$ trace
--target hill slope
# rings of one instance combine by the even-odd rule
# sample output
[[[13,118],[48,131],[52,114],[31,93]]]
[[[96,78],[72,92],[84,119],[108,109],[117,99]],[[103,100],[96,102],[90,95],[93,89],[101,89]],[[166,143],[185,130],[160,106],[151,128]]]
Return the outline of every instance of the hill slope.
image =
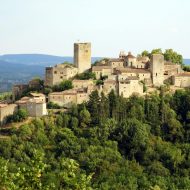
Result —
[[[42,54],[7,54],[5,55],[0,56],[0,60],[1,60],[13,63],[18,63],[26,65],[38,65],[47,66],[56,64],[65,62],[65,61],[73,63],[73,57],[67,56],[57,56]],[[93,57],[92,60],[92,62],[96,61],[97,59],[101,59],[98,57]]]

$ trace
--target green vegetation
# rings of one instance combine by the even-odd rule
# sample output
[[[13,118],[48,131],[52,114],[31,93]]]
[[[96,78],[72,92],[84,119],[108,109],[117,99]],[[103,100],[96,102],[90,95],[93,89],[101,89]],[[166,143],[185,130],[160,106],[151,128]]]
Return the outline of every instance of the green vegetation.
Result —
[[[190,72],[190,66],[186,65],[183,67],[184,72],[185,71]]]
[[[81,80],[86,80],[91,79],[95,80],[96,79],[95,74],[96,73],[90,72],[84,72],[86,73],[77,74],[75,78]]]
[[[60,106],[57,104],[52,102],[48,102],[47,104],[47,108],[50,109],[60,109]]]
[[[66,80],[62,81],[59,85],[55,85],[52,87],[53,91],[59,92],[60,91],[68,90],[73,88],[72,81],[70,80]]]
[[[0,101],[11,99],[12,95],[12,93],[10,92],[3,92],[5,93],[0,93]]]
[[[26,118],[27,120],[28,115],[27,111],[25,109],[21,109],[21,108],[17,110],[14,114],[7,117],[7,121],[8,123],[13,122],[20,122],[25,120]]]
[[[158,48],[159,49],[153,49],[150,53],[146,50],[144,50],[141,54],[141,56],[146,56],[151,57],[152,54],[162,54],[164,55],[164,59],[167,61],[170,61],[175,64],[183,64],[183,59],[182,55],[179,54],[172,49],[166,49],[165,52],[162,52],[162,49]]]
[[[80,105],[73,105],[71,109],[66,113],[62,112],[60,114],[47,116],[40,119],[35,119],[30,123],[22,125],[19,129],[6,129],[7,134],[10,138],[0,139],[0,189],[12,190],[13,189],[46,190],[69,189],[84,190],[97,189],[106,190],[111,189],[116,190],[120,189],[125,190],[152,190],[150,189],[175,190],[182,189],[186,190],[190,188],[190,94],[190,90],[178,90],[172,95],[166,93],[165,88],[161,88],[161,93],[143,97],[133,96],[127,99],[118,96],[112,91],[107,97],[103,94],[99,95],[97,91],[92,92],[88,103]]]

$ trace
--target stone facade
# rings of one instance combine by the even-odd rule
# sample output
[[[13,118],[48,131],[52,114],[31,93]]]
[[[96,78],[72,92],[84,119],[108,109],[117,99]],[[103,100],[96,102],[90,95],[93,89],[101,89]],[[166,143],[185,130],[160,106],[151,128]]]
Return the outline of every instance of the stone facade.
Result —
[[[130,97],[133,94],[143,95],[143,84],[139,82],[139,81],[138,77],[128,77],[127,79],[123,80],[118,80],[119,84],[118,88],[119,92],[118,94],[126,98]]]
[[[36,93],[32,93],[31,92],[30,97],[24,97],[19,100],[15,102],[17,104],[19,108],[26,109],[29,115],[29,116],[34,117],[40,117],[46,115],[47,115],[46,102],[46,98],[44,94]]]
[[[6,123],[6,120],[7,116],[12,115],[13,115],[13,114],[17,109],[17,105],[15,104],[0,104],[0,126]]]
[[[111,66],[113,68],[120,67],[124,67],[124,61],[121,59],[109,59],[108,64],[108,66]]]
[[[81,73],[82,73],[89,70],[91,67],[91,43],[75,43],[74,46],[74,63],[77,68],[78,68],[78,72]]]
[[[78,69],[72,66],[73,65],[63,64],[59,64],[52,67],[46,67],[45,80],[45,85],[47,86],[51,86],[60,84],[63,80],[67,80],[73,77],[78,73]]]
[[[163,85],[164,79],[164,56],[160,54],[153,54],[151,58],[150,70],[152,74],[152,81],[154,86],[158,86]]]
[[[87,89],[71,89],[69,90],[68,90],[60,92],[54,92],[49,94],[48,97],[48,102],[52,102],[58,104],[60,106],[67,108],[71,107],[74,104],[80,104],[89,100],[89,94]]]
[[[117,81],[112,79],[108,79],[104,81],[104,85],[103,85],[102,89],[105,95],[109,94],[113,89],[116,93],[118,90],[118,88]]]
[[[186,72],[178,74],[177,74],[173,76],[172,77],[172,82],[174,86],[183,88],[188,87],[190,87],[190,72]]]
[[[22,96],[22,94],[28,90],[29,86],[30,85],[24,84],[17,84],[19,85],[14,85],[12,89],[12,97],[13,101],[17,100],[18,99]]]
[[[108,76],[112,74],[113,72],[113,70],[111,66],[93,66],[92,68],[92,72],[94,72],[96,77],[96,79],[100,79],[102,75],[103,76]]]
[[[88,86],[90,86],[94,84],[93,81],[94,80],[73,80],[72,83],[74,88],[88,88]]]

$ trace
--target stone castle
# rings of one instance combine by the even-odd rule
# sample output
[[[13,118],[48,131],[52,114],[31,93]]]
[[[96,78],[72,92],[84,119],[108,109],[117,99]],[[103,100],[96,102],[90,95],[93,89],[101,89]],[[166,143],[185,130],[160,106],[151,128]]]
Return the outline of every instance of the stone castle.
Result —
[[[118,95],[120,95],[126,98],[130,97],[132,94],[143,95],[147,94],[144,89],[144,88],[157,90],[155,89],[166,83],[171,85],[175,88],[181,88],[190,87],[190,72],[184,72],[180,64],[175,64],[164,60],[164,56],[160,54],[153,54],[151,58],[144,56],[135,57],[130,51],[127,55],[124,51],[121,51],[118,58],[103,59],[93,64],[91,62],[91,43],[74,43],[74,64],[58,64],[53,67],[46,67],[45,74],[45,79],[44,83],[46,87],[51,87],[55,85],[59,85],[64,80],[72,79],[73,89],[67,90],[60,92],[53,92],[48,94],[48,97],[40,93],[31,93],[30,96],[20,98],[21,96],[28,88],[30,89],[40,85],[38,80],[32,80],[26,85],[15,85],[13,88],[13,104],[0,103],[0,125],[5,122],[6,117],[14,113],[19,107],[26,109],[31,117],[40,117],[47,114],[46,101],[55,103],[62,107],[67,108],[71,107],[72,104],[80,104],[89,100],[89,96],[93,90],[97,90],[101,95],[102,91],[106,95],[113,90]],[[85,72],[93,72],[97,80],[90,79],[91,80],[79,80],[75,79],[75,76]],[[101,84],[97,85],[98,80],[101,80]],[[16,97],[21,99],[15,102]]]
[[[169,83],[176,87],[182,88],[190,86],[190,74],[183,71],[180,64],[174,64],[170,62],[165,61],[163,55],[159,54],[153,54],[149,60],[149,57],[143,56],[135,57],[130,51],[127,55],[124,51],[120,52],[119,57],[117,58],[104,59],[98,62],[94,65],[91,64],[91,43],[74,43],[74,65],[68,65],[60,64],[53,67],[47,67],[46,70],[45,84],[48,86],[52,86],[59,83],[65,79],[71,79],[78,73],[89,72],[93,72],[95,75],[97,80],[104,78],[103,84],[98,86],[91,80],[73,80],[74,89],[61,92],[49,93],[48,100],[61,106],[70,107],[73,103],[78,104],[88,100],[90,93],[94,90],[98,90],[99,93],[104,92],[104,94],[108,94],[112,89],[117,94],[127,98],[133,94],[145,95],[144,86],[148,88],[159,87],[165,83]]]

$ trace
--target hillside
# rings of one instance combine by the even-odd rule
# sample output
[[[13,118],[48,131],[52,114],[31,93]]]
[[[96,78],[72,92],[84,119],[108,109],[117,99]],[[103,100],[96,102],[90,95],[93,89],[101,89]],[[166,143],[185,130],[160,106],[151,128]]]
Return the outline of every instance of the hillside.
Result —
[[[58,56],[42,54],[8,54],[0,56],[0,60],[1,60],[13,63],[18,63],[26,65],[35,65],[48,66],[53,65],[58,63],[62,63],[66,61],[72,63],[73,61],[73,57],[69,56]],[[96,60],[101,58],[97,57],[92,57],[92,62],[96,61]]]
[[[161,95],[156,94],[144,97],[133,96],[127,99],[122,97],[116,96],[112,90],[108,97],[103,96],[99,96],[97,91],[92,92],[89,100],[86,104],[73,106],[68,112],[61,112],[55,115],[50,114],[42,118],[29,119],[21,122],[12,124],[13,128],[2,128],[0,138],[0,166],[0,185],[0,189],[59,190],[57,189],[90,190],[94,189],[109,190],[188,190],[190,186],[190,155],[189,151],[190,147],[190,122],[189,118],[190,108],[190,91],[178,91],[168,96],[163,90]]]
[[[44,67],[39,65],[27,65],[16,63],[6,62],[8,61],[1,61],[0,59],[0,92],[9,91],[11,88],[13,84],[20,83],[25,83],[27,82],[34,77],[39,76],[39,77],[43,77],[44,73]]]

